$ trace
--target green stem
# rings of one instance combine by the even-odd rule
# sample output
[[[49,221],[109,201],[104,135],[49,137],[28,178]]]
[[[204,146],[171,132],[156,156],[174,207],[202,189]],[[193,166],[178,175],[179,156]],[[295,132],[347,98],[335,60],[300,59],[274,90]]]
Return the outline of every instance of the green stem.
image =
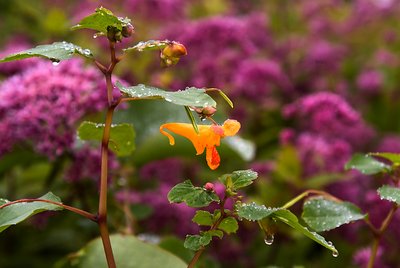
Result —
[[[308,190],[302,193],[291,200],[284,205],[283,204],[282,208],[286,209],[292,206],[299,201],[305,197],[306,197],[311,194],[320,195],[337,202],[342,202],[342,201],[326,192],[318,190],[316,190],[310,189],[312,190]]]

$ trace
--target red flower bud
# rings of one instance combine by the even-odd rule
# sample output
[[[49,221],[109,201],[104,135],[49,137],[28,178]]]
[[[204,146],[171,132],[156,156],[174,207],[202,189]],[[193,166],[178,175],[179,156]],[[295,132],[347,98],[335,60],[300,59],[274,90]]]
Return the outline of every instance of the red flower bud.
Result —
[[[208,182],[204,185],[204,189],[208,191],[214,191],[214,184],[209,182]]]
[[[128,24],[122,27],[122,36],[125,37],[130,37],[134,32],[134,27],[130,24]]]

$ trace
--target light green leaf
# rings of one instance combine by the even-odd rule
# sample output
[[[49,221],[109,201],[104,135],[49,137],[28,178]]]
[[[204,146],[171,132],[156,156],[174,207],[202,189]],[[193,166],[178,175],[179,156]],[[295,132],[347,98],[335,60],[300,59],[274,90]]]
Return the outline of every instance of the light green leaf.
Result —
[[[143,51],[154,50],[160,50],[164,48],[174,42],[175,41],[165,40],[150,40],[146,41],[141,41],[135,45],[134,46],[123,49],[123,51],[129,51],[133,50],[141,52]]]
[[[135,137],[135,133],[132,125],[128,124],[117,124],[111,126],[110,137],[110,141],[109,148],[119,156],[126,156],[133,152],[135,148],[135,143],[134,141]],[[101,141],[104,129],[104,124],[99,124],[87,121],[81,123],[78,129],[78,135],[80,139],[85,140],[92,140]]]
[[[219,229],[227,233],[227,234],[236,233],[236,232],[238,229],[239,228],[238,223],[236,219],[232,217],[226,217],[228,218],[224,218],[218,226],[218,230]]]
[[[218,230],[208,230],[210,231],[206,231],[202,233],[207,233],[211,235],[211,236],[215,236],[219,238],[220,239],[222,239],[224,234],[223,233],[222,231]]]
[[[389,201],[392,202],[396,203],[400,205],[400,188],[395,187],[387,185],[384,185],[378,189],[378,192],[381,198]]]
[[[141,84],[135,86],[127,87],[123,86],[120,82],[117,82],[116,85],[119,90],[123,93],[129,97],[140,99],[164,99],[165,101],[173,103],[177,105],[199,107],[216,106],[216,102],[206,93],[204,89],[200,89],[192,87],[183,90],[172,92],[167,91],[154,87],[148,86]]]
[[[184,106],[185,108],[185,110],[189,118],[196,133],[199,134],[199,129],[196,121],[189,107],[188,106]]]
[[[367,155],[374,156],[375,156],[386,159],[390,161],[395,165],[400,165],[400,154],[394,153],[381,152],[378,152],[374,153],[370,153]]]
[[[347,224],[354,221],[362,219],[366,217],[361,211],[358,207],[351,203],[347,202],[337,202],[330,200],[325,199],[322,197],[318,197],[309,199],[304,203],[302,217],[305,222],[312,228],[317,232],[326,231],[336,228],[344,224]]]
[[[184,247],[192,250],[196,251],[203,247],[208,245],[211,241],[212,240],[212,236],[210,233],[206,232],[205,232],[200,235],[187,235],[184,243]]]
[[[79,46],[64,41],[62,42],[56,42],[51,44],[45,45],[40,45],[34,48],[33,48],[12,54],[0,60],[0,62],[6,62],[28,58],[35,57],[41,57],[49,59],[55,63],[65,60],[70,59],[75,54],[83,56],[87,58],[93,58],[92,52],[88,49],[84,49]]]
[[[165,250],[158,247],[141,241],[134,236],[115,234],[110,236],[113,251],[117,267],[130,268],[152,268],[156,267],[175,268],[185,268],[188,266],[181,259]],[[87,267],[108,268],[101,239],[97,238],[89,243],[75,254],[71,254],[66,258],[64,268],[85,268]]]
[[[15,225],[36,214],[41,212],[48,211],[55,211],[64,209],[60,206],[48,203],[37,201],[33,202],[16,203],[5,207],[0,210],[0,233],[12,225]],[[38,198],[40,199],[53,201],[61,204],[60,198],[54,195],[54,194],[50,192]],[[4,205],[8,201],[1,198],[0,205]]]
[[[297,217],[293,213],[288,210],[281,209],[283,210],[278,210],[273,213],[273,219],[279,220],[280,221],[290,226],[296,230],[300,232],[309,238],[313,240],[319,244],[332,251],[333,256],[337,256],[338,255],[338,251],[337,250],[332,243],[333,242],[326,241],[325,238],[315,232],[310,231],[299,223]]]
[[[247,186],[253,183],[253,182],[258,176],[257,172],[253,171],[249,169],[250,170],[242,170],[234,171],[234,172],[230,174],[225,174],[218,178],[226,187],[231,188],[235,191],[236,190]]]
[[[390,166],[383,163],[368,155],[360,154],[355,154],[350,160],[350,161],[346,163],[345,168],[346,170],[355,169],[359,171],[364,174],[370,175],[380,173],[385,173],[391,170]]]
[[[121,31],[122,27],[126,26],[130,24],[131,20],[127,18],[116,17],[111,11],[103,7],[101,7],[96,9],[95,13],[92,14],[84,18],[76,25],[72,27],[72,30],[83,29],[90,29],[95,30],[105,35],[107,34],[107,29],[110,25]]]
[[[213,215],[207,211],[199,210],[197,210],[195,215],[192,220],[194,222],[200,225],[207,226],[212,226],[213,224]]]
[[[264,205],[257,205],[257,204],[253,202],[248,204],[244,203],[238,206],[237,209],[238,216],[242,218],[246,219],[250,221],[257,221],[270,216],[275,212],[279,210],[281,210],[281,208],[268,208]]]
[[[190,180],[187,180],[178,184],[172,188],[168,194],[168,199],[170,203],[178,203],[185,202],[188,206],[193,207],[203,207],[208,206],[211,202],[215,202],[219,201],[219,197],[213,192],[208,191],[201,187],[194,187]]]

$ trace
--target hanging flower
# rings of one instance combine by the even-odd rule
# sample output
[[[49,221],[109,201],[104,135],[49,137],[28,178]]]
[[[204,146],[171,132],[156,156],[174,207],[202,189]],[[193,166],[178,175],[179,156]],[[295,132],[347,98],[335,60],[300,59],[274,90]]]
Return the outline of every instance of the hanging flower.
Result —
[[[229,136],[233,136],[239,131],[240,127],[240,123],[238,121],[229,119],[224,122],[222,126],[218,125],[199,125],[199,134],[194,130],[192,124],[178,123],[167,123],[160,126],[160,132],[169,138],[170,145],[174,145],[175,141],[173,136],[164,130],[164,128],[174,133],[182,136],[190,140],[193,144],[196,150],[197,156],[203,153],[206,148],[206,158],[208,166],[213,170],[219,166],[220,162],[220,157],[215,147],[220,145],[220,139]]]

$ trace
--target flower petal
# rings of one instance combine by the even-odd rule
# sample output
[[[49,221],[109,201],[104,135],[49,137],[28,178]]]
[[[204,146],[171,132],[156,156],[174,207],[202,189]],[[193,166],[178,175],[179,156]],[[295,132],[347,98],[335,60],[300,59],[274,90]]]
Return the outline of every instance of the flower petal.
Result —
[[[218,151],[217,151],[215,146],[207,146],[206,151],[206,157],[207,163],[210,168],[210,169],[215,170],[220,164],[220,157]]]
[[[238,121],[229,119],[223,123],[222,127],[224,131],[224,136],[232,136],[236,135],[239,130],[241,126],[241,125]]]

